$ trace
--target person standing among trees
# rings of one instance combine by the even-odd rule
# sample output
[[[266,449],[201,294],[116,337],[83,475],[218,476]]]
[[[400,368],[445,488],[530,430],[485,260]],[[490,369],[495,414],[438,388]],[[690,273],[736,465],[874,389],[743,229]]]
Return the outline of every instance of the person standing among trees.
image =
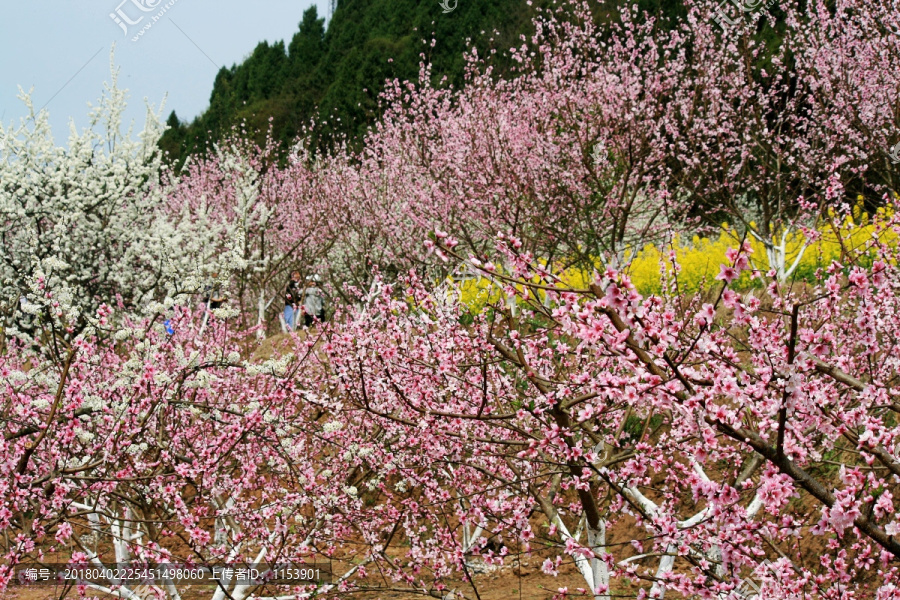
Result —
[[[214,310],[221,307],[225,300],[225,297],[222,288],[222,283],[218,279],[218,273],[214,272],[212,275],[212,280],[204,289],[204,296],[203,301],[208,310]]]
[[[292,331],[296,326],[297,317],[303,296],[303,291],[300,287],[300,271],[293,271],[285,290],[285,299],[284,318],[286,327],[288,331]]]
[[[203,296],[204,315],[200,329],[201,336],[211,316],[215,318],[214,311],[222,306],[226,299],[222,283],[218,278],[218,272],[213,272],[211,281],[204,287]],[[167,325],[167,332],[169,328]]]
[[[319,277],[315,275],[308,278],[308,285],[304,291],[304,321],[305,327],[309,327],[313,324],[314,320],[324,321],[324,309],[325,299],[323,291],[317,286]]]

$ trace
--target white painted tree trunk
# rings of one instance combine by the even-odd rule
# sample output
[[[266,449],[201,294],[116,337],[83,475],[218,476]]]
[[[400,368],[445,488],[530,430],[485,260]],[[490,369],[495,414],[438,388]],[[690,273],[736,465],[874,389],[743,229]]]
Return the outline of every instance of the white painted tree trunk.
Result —
[[[591,559],[579,554],[574,557],[575,564],[586,583],[586,587],[592,591],[594,600],[611,600],[609,589],[609,578],[608,565],[600,557],[605,555],[606,522],[601,520],[599,526],[595,529],[589,526],[583,516],[580,526],[586,530],[588,547],[593,553]],[[563,542],[572,539],[577,542],[580,535],[580,531],[573,535],[568,529],[558,514],[553,517],[552,522],[556,527]],[[597,590],[603,590],[599,594]]]
[[[662,580],[673,570],[677,545],[671,544],[666,547],[666,555],[662,557],[655,576],[657,580]],[[658,505],[649,499],[635,488],[626,488],[625,492],[649,514],[654,517],[658,512]],[[677,522],[678,530],[688,529],[695,526],[707,517],[709,510],[705,508],[686,520]],[[662,600],[665,595],[665,584],[660,581],[656,581],[651,588],[649,597],[654,600]],[[762,506],[762,501],[758,492],[746,509],[749,517],[755,516]],[[700,463],[692,461],[694,471],[705,480],[710,481]],[[712,557],[717,556],[721,559],[721,548],[715,544],[710,550]]]
[[[258,308],[258,316],[257,325],[258,329],[256,335],[258,339],[264,339],[266,336],[266,332],[264,327],[265,319],[265,312],[267,307],[265,303],[264,291],[261,289],[259,296],[257,310]]]
[[[810,245],[810,241],[804,241],[796,256],[789,266],[787,265],[788,255],[788,249],[787,244],[789,235],[797,230],[792,227],[788,227],[783,230],[781,234],[780,239],[777,244],[774,238],[766,238],[751,230],[751,235],[761,242],[765,248],[769,268],[775,270],[778,281],[785,281],[795,273],[806,251]]]
[[[593,529],[590,525],[586,525],[587,542],[590,549],[594,554],[590,561],[593,584],[591,588],[594,593],[595,600],[610,600],[609,585],[610,581],[608,565],[602,558],[606,552],[606,525],[605,521],[601,520],[597,529]],[[596,592],[602,588],[603,593],[597,594]]]

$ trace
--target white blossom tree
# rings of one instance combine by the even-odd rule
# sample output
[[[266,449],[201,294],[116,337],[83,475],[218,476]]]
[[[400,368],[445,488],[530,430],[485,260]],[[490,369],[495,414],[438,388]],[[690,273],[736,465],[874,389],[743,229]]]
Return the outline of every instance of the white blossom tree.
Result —
[[[165,126],[160,120],[160,111],[148,104],[145,126],[135,137],[133,124],[123,129],[126,91],[117,86],[118,72],[111,59],[111,78],[96,106],[92,108],[88,127],[79,132],[71,122],[67,147],[55,146],[46,109],[36,112],[30,95],[21,90],[20,99],[28,106],[29,116],[13,127],[0,126],[0,276],[0,316],[6,321],[5,335],[23,335],[29,322],[45,332],[68,334],[79,331],[101,303],[115,302],[128,312],[160,307],[154,303],[200,290],[203,275],[213,270],[226,270],[231,257],[228,247],[237,247],[234,227],[184,212],[174,215],[165,209],[167,191],[174,187],[178,178],[168,173],[157,144]],[[225,263],[222,267],[199,263]]]

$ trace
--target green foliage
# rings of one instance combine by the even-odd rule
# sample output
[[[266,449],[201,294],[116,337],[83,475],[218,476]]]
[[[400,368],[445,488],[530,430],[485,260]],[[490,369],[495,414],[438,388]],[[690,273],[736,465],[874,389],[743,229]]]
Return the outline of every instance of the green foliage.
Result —
[[[628,416],[623,427],[622,436],[619,442],[624,446],[630,446],[639,442],[646,432],[651,432],[657,429],[663,423],[663,416],[654,414],[649,417],[634,415]]]
[[[188,125],[173,117],[160,145],[178,165],[190,154],[204,152],[208,144],[218,141],[234,127],[246,123],[246,135],[258,143],[264,140],[271,124],[274,139],[289,144],[313,121],[317,123],[310,140],[321,151],[344,139],[355,145],[381,115],[379,97],[386,79],[417,80],[423,59],[432,66],[433,83],[459,87],[464,83],[465,52],[472,43],[482,56],[497,48],[494,70],[501,77],[513,66],[503,52],[532,34],[532,21],[540,7],[552,7],[552,0],[457,0],[457,9],[444,14],[438,0],[341,0],[326,31],[324,19],[318,16],[315,5],[304,12],[296,34],[287,46],[282,42],[261,42],[242,64],[221,69],[215,79],[208,110]],[[679,0],[639,0],[639,10],[675,18],[684,10]],[[596,4],[596,19],[607,21],[615,5]]]

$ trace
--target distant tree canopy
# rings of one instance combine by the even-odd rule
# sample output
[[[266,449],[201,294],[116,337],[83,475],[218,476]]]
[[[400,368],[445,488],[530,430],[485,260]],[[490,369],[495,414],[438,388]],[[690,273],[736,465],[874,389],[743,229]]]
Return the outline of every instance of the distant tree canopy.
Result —
[[[169,129],[159,144],[178,165],[190,154],[203,153],[208,143],[216,142],[234,126],[246,123],[246,136],[260,143],[265,139],[271,122],[274,139],[287,144],[296,138],[304,126],[317,121],[311,142],[320,150],[331,146],[336,139],[346,138],[353,144],[380,116],[378,97],[386,79],[416,80],[423,53],[436,83],[446,77],[446,85],[461,86],[464,76],[464,53],[471,43],[482,52],[493,48],[504,50],[521,43],[521,35],[529,35],[537,9],[554,5],[551,0],[456,0],[457,8],[445,14],[437,0],[341,0],[327,29],[315,6],[305,11],[290,44],[261,42],[243,63],[220,70],[215,79],[208,109],[190,124],[180,121],[173,110],[168,120]],[[679,0],[641,0],[637,4],[639,11],[678,19],[684,10]],[[496,71],[502,77],[511,65],[498,52]],[[597,6],[597,20],[603,20],[610,10]]]

